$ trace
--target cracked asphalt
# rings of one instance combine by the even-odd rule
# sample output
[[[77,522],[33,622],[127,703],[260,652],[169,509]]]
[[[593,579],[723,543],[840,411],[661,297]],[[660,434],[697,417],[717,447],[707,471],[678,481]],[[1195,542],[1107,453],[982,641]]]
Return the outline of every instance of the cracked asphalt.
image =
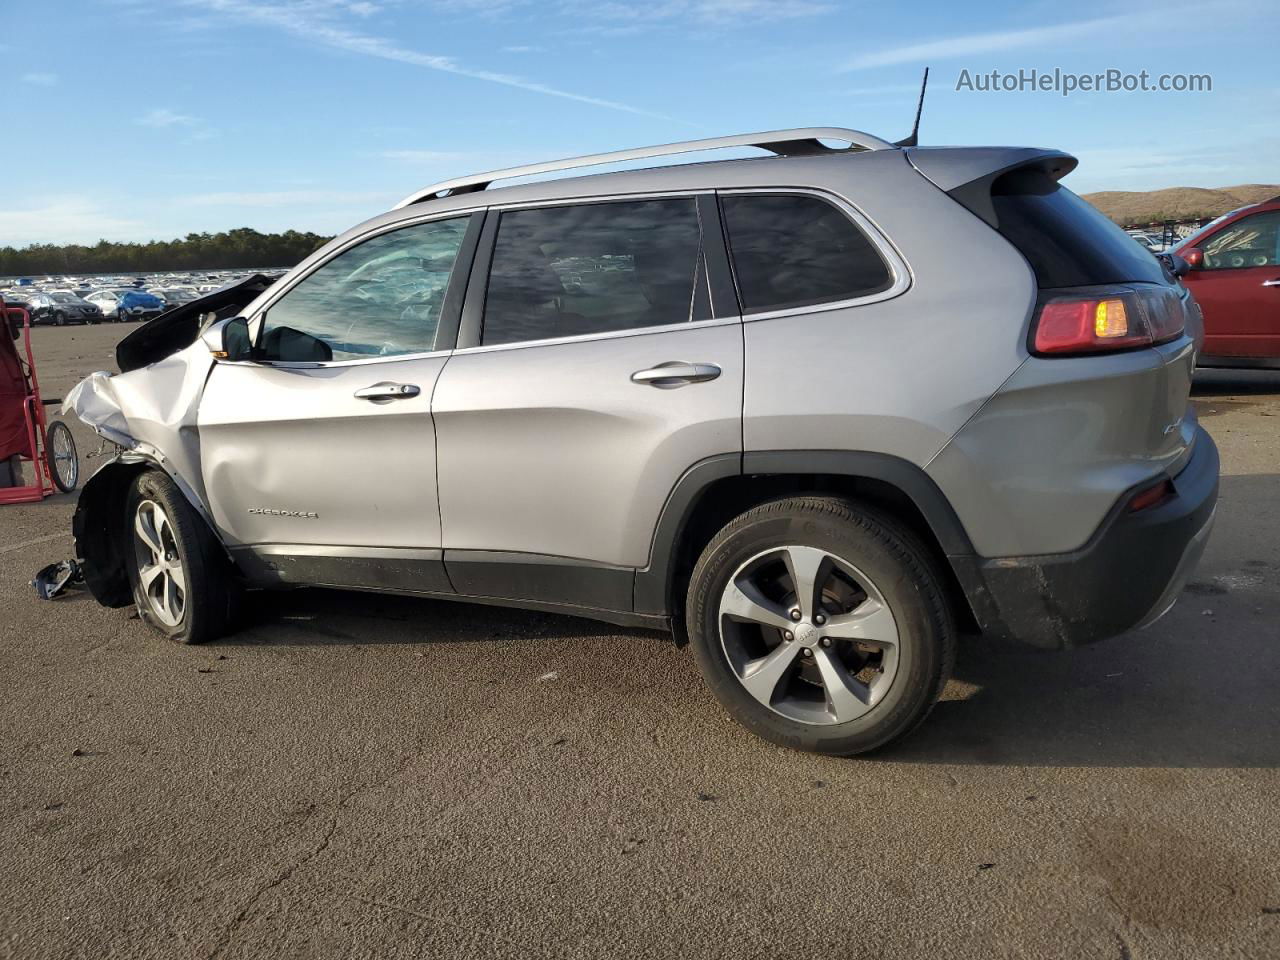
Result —
[[[443,602],[314,591],[260,597],[244,632],[204,648],[169,646],[122,610],[104,610],[83,594],[42,604],[26,583],[37,568],[70,553],[71,496],[0,510],[0,957],[33,958],[778,957],[1260,958],[1280,956],[1280,374],[1207,372],[1198,377],[1195,406],[1223,452],[1219,521],[1197,576],[1174,611],[1150,630],[1064,655],[967,643],[944,699],[917,735],[871,759],[837,760],[788,752],[756,740],[732,723],[704,691],[689,654],[662,637],[562,617]],[[107,367],[119,327],[39,329],[35,337],[46,396],[63,394],[81,374]],[[97,445],[76,423],[82,456]]]

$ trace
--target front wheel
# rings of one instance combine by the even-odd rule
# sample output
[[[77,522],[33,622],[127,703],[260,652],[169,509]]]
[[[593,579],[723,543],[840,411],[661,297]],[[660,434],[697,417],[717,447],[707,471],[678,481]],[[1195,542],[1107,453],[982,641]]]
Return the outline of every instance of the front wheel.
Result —
[[[57,326],[62,326],[66,324],[66,318],[63,313],[59,312],[54,315],[54,324]]]
[[[141,619],[172,641],[189,644],[202,643],[223,635],[232,623],[239,587],[233,580],[225,557],[210,531],[169,477],[158,470],[148,470],[135,478],[126,501],[128,548],[125,552],[132,589]]]
[[[692,573],[686,615],[694,655],[712,692],[734,718],[761,737],[786,747],[849,756],[871,750],[905,735],[922,722],[942,691],[954,663],[956,632],[932,558],[922,543],[908,530],[883,514],[847,500],[813,496],[775,500],[746,512],[724,527],[704,550]]]

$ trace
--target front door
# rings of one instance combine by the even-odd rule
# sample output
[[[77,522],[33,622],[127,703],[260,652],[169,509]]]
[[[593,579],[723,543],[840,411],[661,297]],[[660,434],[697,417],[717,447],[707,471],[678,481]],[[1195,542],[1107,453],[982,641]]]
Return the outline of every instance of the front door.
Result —
[[[1280,358],[1280,209],[1247,216],[1226,225],[1200,245],[1204,255],[1203,266],[1186,274],[1184,281],[1195,296],[1204,314],[1205,336],[1204,353],[1211,357]]]
[[[491,212],[485,235],[496,235],[491,247],[482,240],[458,346],[439,379],[434,400],[443,545],[449,577],[459,593],[629,611],[635,569],[647,565],[656,522],[678,478],[700,459],[741,452],[743,342],[736,302],[710,294],[703,237],[722,245],[718,221],[701,224],[694,196],[522,208]]]
[[[435,477],[435,440],[429,402],[448,353],[434,349],[440,317],[461,288],[450,289],[450,278],[467,234],[468,216],[403,226],[346,248],[283,292],[251,323],[256,345],[254,362],[217,362],[207,383],[198,414],[203,479],[216,527],[251,574],[268,580],[432,592],[449,590],[440,560],[440,529]]]

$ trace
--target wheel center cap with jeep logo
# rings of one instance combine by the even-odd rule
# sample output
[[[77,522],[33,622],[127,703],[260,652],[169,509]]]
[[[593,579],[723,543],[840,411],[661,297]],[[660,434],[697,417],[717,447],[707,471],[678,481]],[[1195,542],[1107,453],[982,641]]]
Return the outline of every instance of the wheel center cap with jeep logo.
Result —
[[[794,632],[795,640],[799,643],[805,646],[812,646],[816,644],[820,637],[821,632],[817,626],[807,622],[802,622],[795,625]]]

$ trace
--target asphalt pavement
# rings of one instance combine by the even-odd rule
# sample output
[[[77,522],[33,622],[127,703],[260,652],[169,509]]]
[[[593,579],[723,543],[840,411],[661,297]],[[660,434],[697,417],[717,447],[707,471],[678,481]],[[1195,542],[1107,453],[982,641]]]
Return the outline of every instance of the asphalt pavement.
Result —
[[[1280,373],[1204,372],[1197,379],[1195,407],[1221,448],[1223,473],[1218,523],[1197,575],[1172,613],[1149,630],[1063,655],[967,643],[943,701],[915,736],[868,759],[830,760],[759,742],[730,720],[704,690],[689,652],[662,636],[557,616],[454,603],[321,591],[261,596],[243,633],[193,649],[164,643],[125,610],[101,609],[85,593],[40,603],[27,583],[38,567],[69,555],[72,495],[0,510],[0,957],[21,958],[778,957],[1280,958]],[[120,326],[37,329],[35,338],[45,396],[59,396],[88,371],[109,368]],[[85,473],[94,469],[96,439],[75,423]]]

